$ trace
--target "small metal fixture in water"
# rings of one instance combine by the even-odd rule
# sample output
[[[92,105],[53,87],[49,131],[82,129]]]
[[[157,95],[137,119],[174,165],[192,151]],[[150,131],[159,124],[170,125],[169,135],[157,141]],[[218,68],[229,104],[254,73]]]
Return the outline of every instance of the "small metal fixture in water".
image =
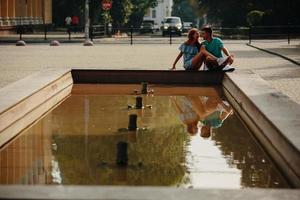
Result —
[[[136,97],[136,103],[135,108],[138,109],[142,109],[143,105],[143,104],[142,100],[143,101],[142,97]]]
[[[127,150],[128,144],[125,142],[119,142],[117,145],[117,155],[116,162],[117,166],[124,167],[128,165],[128,155]]]
[[[146,82],[142,82],[142,86],[141,93],[143,94],[147,94],[148,92],[148,83]]]
[[[131,131],[135,131],[137,128],[137,115],[136,114],[132,114],[130,115],[129,116],[129,121],[128,130]]]

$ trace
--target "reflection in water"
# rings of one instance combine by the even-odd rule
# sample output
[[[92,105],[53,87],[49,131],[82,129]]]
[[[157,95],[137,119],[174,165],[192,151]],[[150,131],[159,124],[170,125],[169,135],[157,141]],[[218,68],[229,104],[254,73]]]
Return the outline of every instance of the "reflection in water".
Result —
[[[49,126],[51,123],[51,114],[48,114],[43,120],[38,122],[34,126],[20,134],[20,136],[9,144],[7,147],[0,150],[0,184],[50,184],[53,182],[51,172],[52,174],[52,168],[51,164],[53,159],[51,149],[51,141],[52,133],[50,132],[51,128]]]
[[[229,115],[233,114],[233,111],[229,104],[217,96],[212,96],[208,97],[202,96],[186,96],[182,97],[170,97],[172,98],[177,109],[179,115],[179,119],[187,126],[187,130],[191,135],[195,135],[199,130],[201,137],[207,138],[211,136],[212,130],[221,127],[223,122]]]
[[[228,105],[223,109],[227,115],[219,122],[219,126],[214,126],[210,123],[212,134],[209,140],[188,134],[190,129],[186,129],[186,125],[182,123],[178,114],[178,105],[174,102],[174,97],[162,96],[144,96],[143,101],[145,105],[152,105],[152,109],[127,109],[127,105],[133,105],[135,101],[135,96],[87,96],[73,95],[31,128],[26,131],[0,152],[1,178],[1,184],[71,184],[94,185],[150,185],[198,188],[232,188],[255,187],[289,187],[264,154],[253,141],[247,131],[232,113]],[[186,98],[195,101],[190,104],[192,109],[200,103],[195,100],[202,99],[201,105],[204,111],[196,108],[197,120],[196,127],[201,134],[200,128],[207,124],[207,117],[219,108],[220,101],[210,101],[205,97],[183,97],[178,96],[175,101]],[[137,126],[137,131],[127,131],[130,113],[138,115]],[[116,164],[118,154],[127,156],[127,166],[121,167]],[[123,154],[118,152],[117,145],[126,143],[127,152]],[[222,117],[222,112],[215,116]]]

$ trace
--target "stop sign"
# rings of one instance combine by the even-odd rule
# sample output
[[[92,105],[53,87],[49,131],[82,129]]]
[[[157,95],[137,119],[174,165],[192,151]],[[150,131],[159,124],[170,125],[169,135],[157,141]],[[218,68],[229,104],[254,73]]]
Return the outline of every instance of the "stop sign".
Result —
[[[112,1],[110,0],[102,0],[102,9],[105,10],[110,10],[112,6]]]

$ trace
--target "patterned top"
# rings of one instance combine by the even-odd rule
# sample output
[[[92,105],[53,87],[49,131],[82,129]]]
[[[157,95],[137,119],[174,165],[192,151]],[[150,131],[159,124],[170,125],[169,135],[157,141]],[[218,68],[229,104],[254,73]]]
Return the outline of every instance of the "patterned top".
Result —
[[[184,43],[180,45],[179,49],[183,54],[183,56],[184,66],[188,66],[188,64],[187,63],[191,61],[194,56],[198,53],[198,48],[194,45],[188,45]]]

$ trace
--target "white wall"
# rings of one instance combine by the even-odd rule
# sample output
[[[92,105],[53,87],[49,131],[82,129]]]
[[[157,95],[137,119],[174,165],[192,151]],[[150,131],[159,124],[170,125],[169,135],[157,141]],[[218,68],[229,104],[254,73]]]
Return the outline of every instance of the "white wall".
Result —
[[[171,16],[172,8],[173,4],[173,0],[158,0],[158,4],[157,7],[153,8],[149,8],[148,12],[147,13],[144,17],[144,20],[154,20],[154,21],[159,27],[162,25],[161,23],[165,17],[167,17]],[[156,16],[153,16],[153,9],[154,10],[155,10],[154,12],[156,12]]]

